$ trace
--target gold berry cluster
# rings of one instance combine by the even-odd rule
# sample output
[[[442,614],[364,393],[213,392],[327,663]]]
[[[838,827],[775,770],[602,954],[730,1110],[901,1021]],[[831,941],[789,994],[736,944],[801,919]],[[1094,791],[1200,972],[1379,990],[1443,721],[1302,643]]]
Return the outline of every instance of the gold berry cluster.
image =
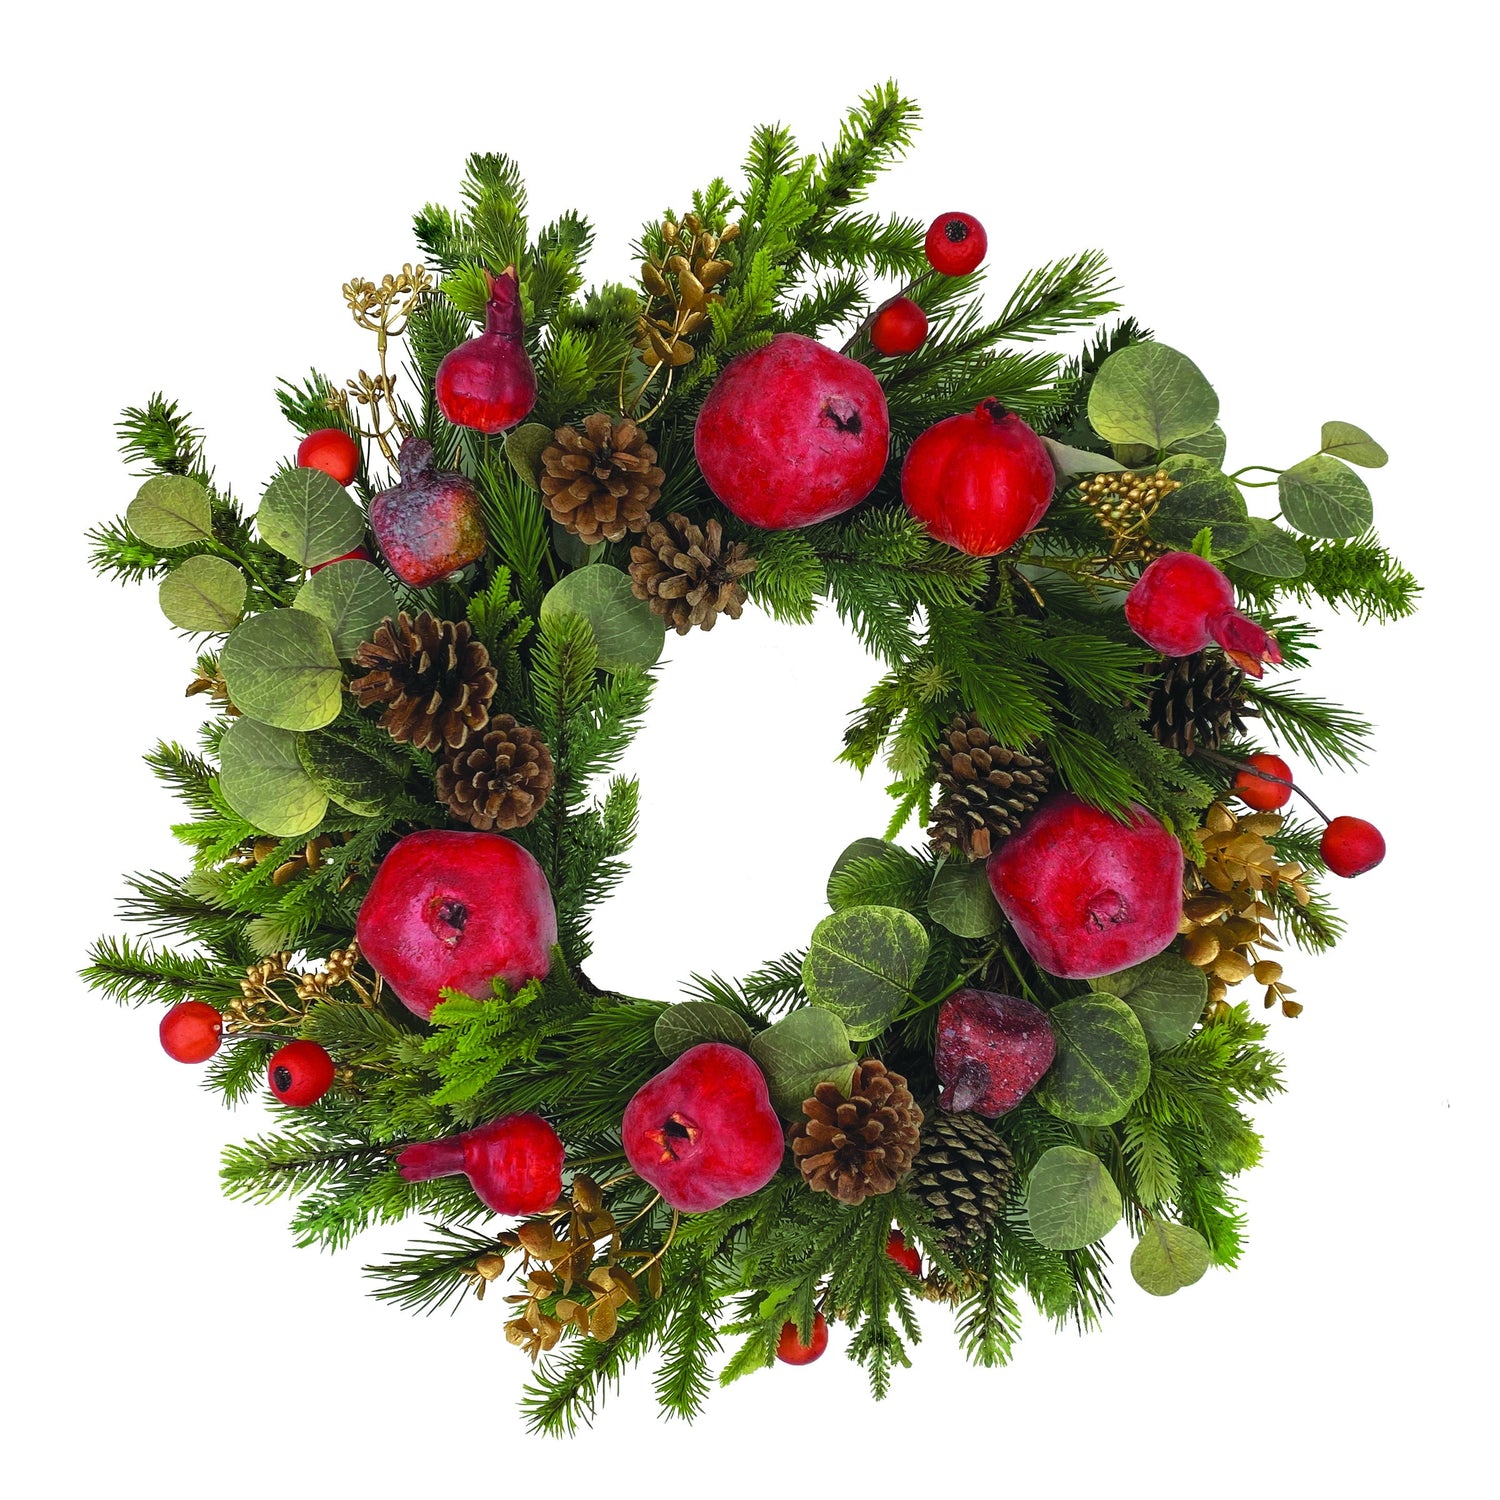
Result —
[[[1095,474],[1080,484],[1081,500],[1094,514],[1111,541],[1110,561],[1147,560],[1163,549],[1148,539],[1149,525],[1163,499],[1181,486],[1164,469],[1151,472],[1118,471]]]

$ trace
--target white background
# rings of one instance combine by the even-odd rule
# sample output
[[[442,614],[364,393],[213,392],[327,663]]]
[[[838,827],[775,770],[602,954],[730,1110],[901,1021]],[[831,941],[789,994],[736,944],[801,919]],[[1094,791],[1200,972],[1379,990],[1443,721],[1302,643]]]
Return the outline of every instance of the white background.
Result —
[[[1494,1324],[1492,785],[1494,278],[1483,69],[1494,48],[1476,6],[1232,5],[630,6],[388,5],[30,7],[6,28],[4,297],[7,840],[4,1316],[12,1434],[0,1463],[18,1496],[498,1493],[550,1482],[590,1494],[1090,1493],[1480,1494]],[[1268,1160],[1244,1184],[1252,1228],[1244,1267],[1157,1302],[1121,1276],[1116,1317],[1085,1340],[1035,1323],[1010,1370],[968,1370],[941,1315],[883,1410],[838,1350],[810,1370],[780,1367],[717,1395],[695,1428],[658,1424],[642,1378],[570,1447],[525,1436],[514,1412],[524,1361],[500,1337],[501,1305],[416,1321],[364,1297],[359,1265],[406,1238],[394,1227],[336,1258],[293,1250],[280,1211],[222,1202],[215,1181],[220,1145],[258,1128],[254,1108],[229,1117],[156,1045],[156,1010],[114,1010],[73,977],[131,868],[178,868],[169,801],[137,760],[155,736],[188,736],[200,709],[182,699],[191,654],[163,625],[151,589],[119,589],[87,574],[81,532],[132,497],[111,438],[116,409],[164,388],[206,427],[218,472],[252,497],[293,443],[271,399],[274,377],[369,364],[338,287],[413,257],[408,214],[427,199],[454,202],[465,152],[503,148],[525,165],[537,221],[575,205],[599,228],[594,275],[624,276],[639,221],[740,160],[752,124],[782,117],[813,146],[864,86],[893,72],[925,108],[918,148],[879,188],[876,207],[919,215],[969,208],[989,226],[995,298],[1030,266],[1089,245],[1109,250],[1130,310],[1200,364],[1219,390],[1232,463],[1290,464],[1311,451],[1326,417],[1364,424],[1392,453],[1372,482],[1381,532],[1428,585],[1421,616],[1394,628],[1329,621],[1316,689],[1374,713],[1381,751],[1359,777],[1313,776],[1324,805],[1373,817],[1390,839],[1386,866],[1338,891],[1352,934],[1336,956],[1289,963],[1308,1012],[1276,1027],[1292,1091],[1262,1113]],[[736,973],[806,939],[835,853],[885,820],[881,784],[832,766],[843,722],[875,671],[831,618],[803,631],[751,618],[677,645],[631,766],[643,776],[644,828],[631,878],[598,924],[598,980],[663,998],[694,968]]]

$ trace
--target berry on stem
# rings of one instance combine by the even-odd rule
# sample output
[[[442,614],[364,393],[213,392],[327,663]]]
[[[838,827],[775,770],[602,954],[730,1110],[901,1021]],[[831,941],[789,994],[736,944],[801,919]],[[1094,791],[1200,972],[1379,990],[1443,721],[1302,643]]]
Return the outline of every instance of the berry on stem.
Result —
[[[1320,844],[1321,857],[1331,872],[1345,878],[1353,878],[1370,870],[1382,862],[1386,852],[1385,840],[1377,827],[1364,819],[1344,815],[1333,818],[1324,830]]]
[[[779,1361],[793,1365],[807,1365],[819,1358],[826,1351],[829,1336],[827,1322],[822,1313],[817,1313],[814,1318],[810,1340],[806,1345],[802,1342],[798,1325],[794,1320],[784,1324],[777,1344],[776,1357]]]
[[[305,1107],[316,1102],[327,1092],[334,1079],[335,1069],[331,1056],[320,1044],[307,1040],[294,1040],[281,1048],[271,1057],[268,1068],[268,1080],[271,1091],[282,1103],[295,1107]]]
[[[167,1011],[160,1022],[159,1035],[163,1050],[175,1060],[184,1063],[202,1063],[219,1051],[223,1034],[223,1016],[216,1008],[202,1001],[188,1000],[176,1004]]]
[[[926,339],[929,326],[925,312],[915,301],[905,296],[896,296],[879,308],[870,329],[870,339],[877,351],[885,356],[894,357],[910,354],[919,348]]]
[[[1272,779],[1256,775],[1250,770],[1240,770],[1234,779],[1233,792],[1248,806],[1259,811],[1275,811],[1289,803],[1293,790],[1291,769],[1285,760],[1271,753],[1250,754],[1245,759],[1245,765],[1267,773]]]
[[[903,1233],[899,1230],[892,1230],[887,1241],[885,1253],[914,1277],[920,1277],[922,1270],[922,1259],[919,1251],[907,1242]]]
[[[298,467],[315,468],[329,475],[342,485],[348,485],[358,473],[361,455],[359,446],[349,434],[338,428],[324,428],[309,433],[298,446],[296,460]]]
[[[924,249],[930,265],[941,274],[952,276],[966,275],[974,271],[983,260],[987,250],[987,235],[981,223],[969,213],[949,212],[936,217],[927,231]]]

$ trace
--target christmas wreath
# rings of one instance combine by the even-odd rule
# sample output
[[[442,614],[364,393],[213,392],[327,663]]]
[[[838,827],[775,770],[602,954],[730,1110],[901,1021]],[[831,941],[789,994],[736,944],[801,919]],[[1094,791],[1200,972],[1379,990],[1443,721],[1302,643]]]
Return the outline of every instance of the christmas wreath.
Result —
[[[469,159],[460,211],[427,206],[415,218],[422,263],[342,289],[355,320],[374,336],[377,372],[282,384],[278,400],[301,441],[249,514],[213,473],[190,417],[160,394],[122,416],[122,448],[144,482],[122,518],[90,534],[102,574],[156,582],[166,618],[198,646],[189,689],[208,709],[200,748],[158,743],[147,762],[186,804],[187,874],[137,874],[123,908],[151,940],[101,939],[85,977],[114,1000],[166,1002],[160,1041],[232,1103],[269,1090],[276,1130],[225,1152],[224,1190],[255,1201],[294,1196],[297,1243],[337,1247],[371,1225],[420,1215],[425,1237],[371,1271],[381,1296],[411,1310],[498,1297],[507,1339],[537,1363],[525,1403],[536,1429],[569,1430],[649,1350],[663,1408],[691,1417],[712,1383],[819,1357],[836,1322],[879,1396],[918,1335],[917,1302],[946,1302],[975,1363],[1004,1364],[1026,1299],[1057,1323],[1093,1324],[1109,1304],[1104,1235],[1124,1219],[1136,1281],[1166,1295],[1241,1257],[1243,1222],[1231,1183],[1260,1153],[1246,1108],[1280,1090],[1282,1069],[1240,988],[1294,1017],[1280,945],[1326,949],[1342,932],[1321,882],[1377,865],[1382,836],[1362,819],[1295,816],[1292,765],[1352,766],[1367,749],[1368,724],[1286,680],[1312,653],[1316,630],[1289,610],[1316,598],[1374,621],[1408,614],[1418,586],[1374,536],[1365,469],[1387,456],[1359,427],[1328,421],[1311,457],[1226,472],[1216,393],[1190,359],[1115,312],[1105,258],[1090,250],[1031,272],[994,315],[980,303],[986,230],[967,212],[919,222],[859,211],[868,184],[909,145],[917,110],[889,84],[862,98],[831,148],[804,155],[781,126],[755,132],[738,189],[718,178],[641,232],[638,284],[583,288],[591,228],[573,212],[532,233],[517,164],[501,154]],[[848,727],[843,758],[861,773],[884,758],[896,807],[883,837],[860,839],[838,859],[808,944],[737,980],[695,976],[675,1004],[608,993],[587,977],[590,913],[620,879],[637,818],[636,784],[611,772],[643,716],[667,631],[725,629],[750,602],[783,621],[809,622],[825,599],[885,665]],[[1043,341],[1088,326],[1091,342],[1070,358]],[[875,306],[875,282],[906,284]]]

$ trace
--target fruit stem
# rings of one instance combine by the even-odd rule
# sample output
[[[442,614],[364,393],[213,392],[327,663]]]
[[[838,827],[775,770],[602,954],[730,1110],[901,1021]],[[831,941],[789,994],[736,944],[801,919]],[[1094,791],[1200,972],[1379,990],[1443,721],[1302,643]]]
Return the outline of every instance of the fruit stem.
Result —
[[[1292,780],[1280,777],[1246,762],[1200,747],[1195,753],[1222,765],[1244,772],[1256,778],[1287,787],[1304,800],[1326,824],[1332,821],[1328,814],[1299,786]]]
[[[903,297],[908,297],[921,286],[939,274],[930,267],[913,278],[897,292],[877,305],[857,328],[842,347],[839,352],[847,356],[861,338],[866,336],[880,313],[893,302]]]

